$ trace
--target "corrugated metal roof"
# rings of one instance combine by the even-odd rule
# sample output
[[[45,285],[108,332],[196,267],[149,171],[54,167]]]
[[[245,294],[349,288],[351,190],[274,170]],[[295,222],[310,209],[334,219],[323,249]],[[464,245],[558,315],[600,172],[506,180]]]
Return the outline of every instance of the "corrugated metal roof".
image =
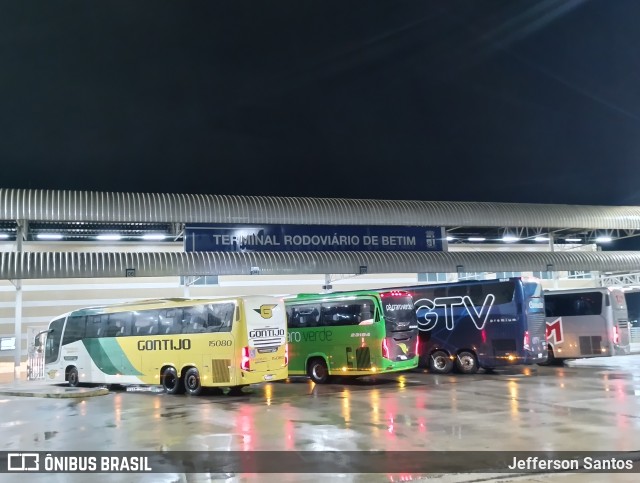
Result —
[[[626,206],[612,207],[600,206],[462,202],[372,200],[207,195],[128,193],[47,190],[0,189],[0,220],[17,220],[22,219],[48,221],[176,223],[243,223],[369,225],[508,227],[591,229],[617,229],[640,230],[640,207]]]
[[[0,254],[0,279],[88,278],[95,277],[125,277],[128,269],[135,269],[135,277],[153,277],[186,275],[250,275],[257,267],[261,275],[290,274],[359,274],[362,267],[366,267],[367,273],[421,273],[432,272],[445,273],[499,271],[563,271],[567,270],[616,272],[621,271],[636,271],[640,264],[640,252],[354,252],[234,253],[210,252],[187,253],[173,252],[137,253],[32,252],[20,253],[6,252]]]

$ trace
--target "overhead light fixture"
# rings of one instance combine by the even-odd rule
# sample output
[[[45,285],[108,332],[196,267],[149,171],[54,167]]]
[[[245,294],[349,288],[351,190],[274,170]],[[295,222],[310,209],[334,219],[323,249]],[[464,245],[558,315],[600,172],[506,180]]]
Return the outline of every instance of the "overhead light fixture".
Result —
[[[96,236],[97,241],[98,240],[105,241],[116,241],[121,240],[122,236],[119,234],[103,234],[105,235],[100,235]]]
[[[448,236],[446,237],[447,241],[452,241],[456,239],[456,238],[452,236]]]
[[[512,235],[505,235],[502,237],[502,241],[505,242],[515,242],[520,240],[520,238],[516,236]]]
[[[141,237],[145,240],[164,240],[166,237],[166,235],[158,233],[154,234],[146,234]]]
[[[534,241],[539,242],[545,242],[550,241],[550,239],[549,237],[541,236],[536,236],[534,239]]]
[[[0,233],[0,239],[5,239],[9,238],[9,235],[5,233]]]
[[[468,241],[473,242],[482,242],[486,240],[486,238],[482,237],[470,237],[469,236]]]
[[[64,237],[63,236],[62,234],[50,233],[41,233],[36,235],[36,238],[43,240],[60,240]]]
[[[612,240],[613,239],[609,236],[600,236],[595,239],[596,244],[597,243],[610,243]]]
[[[573,243],[580,242],[583,240],[580,238],[565,238],[565,241],[568,242]]]

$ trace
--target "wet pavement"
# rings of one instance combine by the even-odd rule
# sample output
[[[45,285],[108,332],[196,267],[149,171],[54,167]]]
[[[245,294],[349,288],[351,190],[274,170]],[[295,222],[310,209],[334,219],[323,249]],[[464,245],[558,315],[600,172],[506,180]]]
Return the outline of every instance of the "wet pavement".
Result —
[[[242,397],[213,392],[200,397],[172,396],[157,392],[115,390],[104,396],[54,399],[0,395],[1,451],[88,451],[92,450],[205,451],[433,451],[640,451],[640,355],[615,358],[601,358],[577,367],[516,367],[490,374],[437,376],[418,371],[397,375],[351,381],[341,384],[317,386],[303,378],[251,387]],[[175,474],[83,474],[29,474],[19,480],[26,482],[100,481],[104,482],[207,481],[445,481],[567,481],[637,481],[637,474],[595,475],[565,474],[516,475],[462,474],[453,475],[401,474],[356,475],[352,474],[219,475]],[[7,475],[0,475],[0,481],[16,481]]]

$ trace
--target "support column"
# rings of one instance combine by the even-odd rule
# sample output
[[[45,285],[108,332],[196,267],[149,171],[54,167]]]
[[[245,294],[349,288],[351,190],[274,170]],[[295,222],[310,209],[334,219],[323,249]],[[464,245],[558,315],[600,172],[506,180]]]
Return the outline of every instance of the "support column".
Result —
[[[15,299],[15,312],[14,335],[15,339],[14,360],[14,381],[20,380],[21,376],[22,338],[22,310],[23,302],[22,281],[19,279],[15,279],[14,284],[16,290]],[[23,240],[25,239],[28,228],[28,222],[25,220],[18,220],[16,234],[16,252],[19,256],[23,251]]]
[[[553,282],[553,288],[558,290],[559,286],[558,275],[557,271],[553,270],[551,273],[551,275]],[[554,233],[549,233],[549,244],[550,252],[554,253],[555,249]]]

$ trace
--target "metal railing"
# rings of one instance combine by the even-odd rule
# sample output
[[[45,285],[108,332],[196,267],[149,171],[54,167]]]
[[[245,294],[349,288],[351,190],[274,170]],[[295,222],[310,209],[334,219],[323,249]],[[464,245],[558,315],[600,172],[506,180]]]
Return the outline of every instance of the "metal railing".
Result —
[[[39,380],[44,379],[44,352],[38,349],[34,346],[30,346],[28,351],[27,364],[27,380]]]

